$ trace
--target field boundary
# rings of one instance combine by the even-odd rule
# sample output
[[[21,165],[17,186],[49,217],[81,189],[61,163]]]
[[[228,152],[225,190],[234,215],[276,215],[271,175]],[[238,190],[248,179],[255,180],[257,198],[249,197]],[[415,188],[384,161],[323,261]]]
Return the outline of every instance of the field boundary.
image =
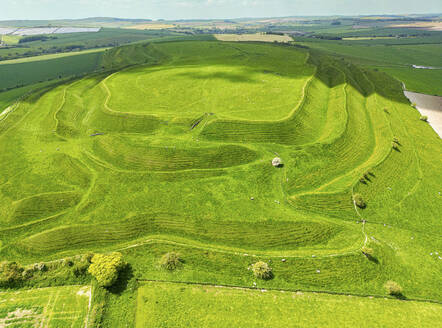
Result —
[[[430,299],[408,298],[397,298],[385,295],[373,294],[365,294],[351,293],[322,290],[291,289],[287,289],[274,287],[267,287],[263,288],[257,287],[251,287],[238,285],[222,284],[216,284],[205,282],[177,281],[173,281],[156,279],[137,279],[137,283],[149,282],[156,283],[183,284],[181,285],[207,286],[221,288],[227,288],[248,290],[267,291],[296,292],[308,293],[315,294],[324,294],[342,296],[348,296],[364,298],[372,298],[394,300],[399,301],[414,302],[429,303],[438,304],[442,305],[442,301],[434,300]]]

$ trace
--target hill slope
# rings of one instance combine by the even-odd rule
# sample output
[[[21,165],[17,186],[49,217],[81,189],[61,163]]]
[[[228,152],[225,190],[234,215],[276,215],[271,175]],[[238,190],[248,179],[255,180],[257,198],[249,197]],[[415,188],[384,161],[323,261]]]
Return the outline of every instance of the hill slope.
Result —
[[[251,286],[255,279],[246,268],[259,258],[273,263],[274,279],[258,283],[263,287],[333,291],[363,294],[382,294],[384,282],[393,278],[403,286],[407,297],[441,300],[440,281],[442,262],[432,253],[442,248],[440,230],[442,164],[440,139],[407,102],[398,83],[384,74],[360,69],[356,66],[296,47],[247,43],[229,43],[192,41],[140,44],[111,50],[104,62],[115,69],[113,74],[91,76],[31,95],[0,118],[0,223],[0,256],[28,263],[86,252],[121,249],[129,260],[137,278],[166,279]],[[155,265],[162,254],[171,250],[179,251],[186,260],[185,268],[171,275]],[[351,199],[357,192],[368,205],[360,210]],[[360,252],[363,245],[374,248],[374,257],[370,260]],[[276,169],[270,163],[278,155],[285,165]],[[116,314],[126,308],[115,307]]]

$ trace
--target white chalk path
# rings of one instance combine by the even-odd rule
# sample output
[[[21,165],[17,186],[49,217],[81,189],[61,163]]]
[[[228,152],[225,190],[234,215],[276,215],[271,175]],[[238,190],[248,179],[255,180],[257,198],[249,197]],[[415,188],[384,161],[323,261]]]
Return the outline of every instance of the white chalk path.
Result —
[[[415,103],[418,110],[421,114],[428,117],[428,122],[440,137],[442,138],[442,97],[429,95],[408,91],[404,91],[405,96],[409,99],[411,103]]]

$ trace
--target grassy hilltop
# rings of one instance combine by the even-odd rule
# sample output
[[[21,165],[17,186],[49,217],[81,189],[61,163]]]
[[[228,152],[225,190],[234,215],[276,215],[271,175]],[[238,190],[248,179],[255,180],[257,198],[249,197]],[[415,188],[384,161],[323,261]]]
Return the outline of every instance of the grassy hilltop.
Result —
[[[43,87],[11,106],[0,120],[0,258],[28,264],[92,252],[121,251],[131,266],[128,278],[189,282],[275,289],[317,291],[372,296],[384,295],[384,284],[390,279],[403,286],[403,296],[412,299],[442,301],[440,284],[442,243],[440,214],[442,210],[441,183],[442,179],[441,140],[403,96],[400,83],[384,73],[361,68],[346,61],[325,56],[321,52],[288,45],[207,41],[175,41],[138,44],[108,50],[100,62],[110,72],[91,75],[52,87]],[[100,320],[105,327],[135,324],[136,307],[147,306],[132,283],[129,288],[107,295],[107,309]],[[415,325],[430,326],[435,318],[441,319],[440,304],[409,303],[406,311],[422,312],[422,320]],[[177,270],[169,273],[157,264],[161,256],[170,251],[178,252],[185,263]],[[248,268],[260,259],[272,266],[273,280],[257,280]],[[179,318],[186,317],[186,303],[193,304],[193,293],[200,295],[203,291],[186,291],[177,308],[169,309]],[[374,312],[386,307],[395,312],[400,301],[366,299]],[[140,291],[150,297],[162,298],[142,285]],[[213,295],[207,295],[196,304],[206,307]],[[271,162],[274,157],[281,158],[283,165],[274,168]],[[248,297],[252,308],[257,307],[253,290]],[[321,296],[316,302],[326,304],[332,296]],[[179,287],[160,286],[175,295]],[[271,296],[267,295],[259,304],[272,304]],[[137,315],[137,327],[147,325],[141,317]],[[298,300],[300,309],[307,304],[303,298]],[[218,297],[229,299],[233,290]],[[222,314],[230,315],[221,301]],[[240,307],[244,304],[236,298],[234,306]],[[278,300],[285,305],[291,296]],[[329,305],[320,305],[327,314]],[[345,317],[342,312],[336,325]],[[395,325],[388,319],[384,325]]]

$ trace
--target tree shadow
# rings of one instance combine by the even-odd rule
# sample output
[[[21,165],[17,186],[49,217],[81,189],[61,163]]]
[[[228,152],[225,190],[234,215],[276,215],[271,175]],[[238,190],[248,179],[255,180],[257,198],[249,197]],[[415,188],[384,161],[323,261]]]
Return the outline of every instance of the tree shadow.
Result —
[[[368,260],[376,264],[379,264],[379,260],[375,257],[369,254],[364,253],[364,254]]]
[[[134,277],[133,270],[130,264],[127,264],[119,273],[118,279],[117,280],[111,287],[107,288],[110,293],[120,295],[126,290],[131,279]]]
[[[397,293],[399,294],[392,294],[390,295],[397,299],[402,300],[406,300],[407,298],[406,296],[401,293]]]

